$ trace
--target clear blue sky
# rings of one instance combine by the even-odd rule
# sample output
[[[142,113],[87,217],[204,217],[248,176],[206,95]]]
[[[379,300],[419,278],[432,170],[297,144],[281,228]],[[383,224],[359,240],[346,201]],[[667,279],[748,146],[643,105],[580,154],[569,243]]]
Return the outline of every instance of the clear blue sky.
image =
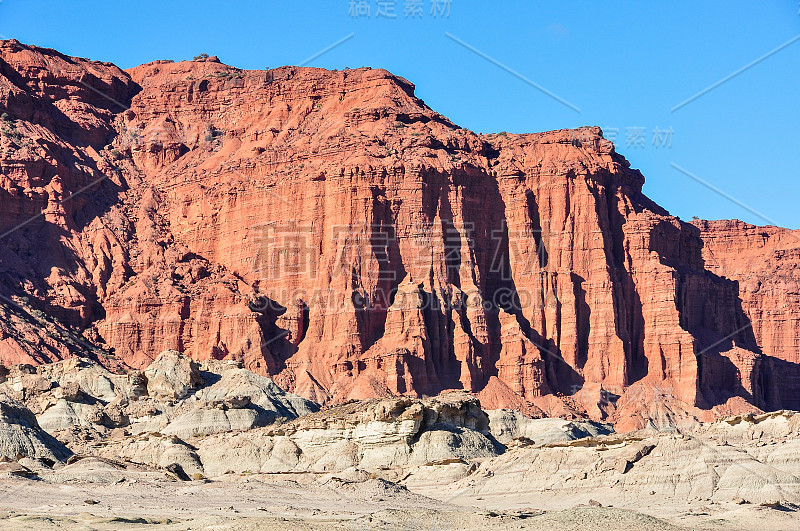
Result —
[[[646,176],[645,192],[680,218],[739,218],[759,225],[767,221],[672,167],[674,163],[780,225],[800,228],[800,133],[800,39],[676,111],[670,109],[800,34],[799,0],[630,2],[604,1],[502,2],[451,0],[448,17],[431,15],[432,0],[394,0],[395,19],[378,17],[378,0],[368,0],[370,16],[350,16],[350,0],[300,1],[182,1],[174,0],[117,2],[0,0],[0,35],[27,43],[55,48],[67,54],[111,61],[124,68],[157,59],[186,59],[203,52],[219,56],[223,62],[242,68],[261,68],[297,64],[352,33],[352,38],[310,62],[310,66],[333,68],[369,66],[385,68],[416,83],[418,96],[460,125],[481,132],[529,132],[597,124],[609,133],[616,129],[616,147]],[[577,107],[579,113],[451,39],[445,31]],[[416,4],[422,5],[422,17],[406,18],[404,14]]]

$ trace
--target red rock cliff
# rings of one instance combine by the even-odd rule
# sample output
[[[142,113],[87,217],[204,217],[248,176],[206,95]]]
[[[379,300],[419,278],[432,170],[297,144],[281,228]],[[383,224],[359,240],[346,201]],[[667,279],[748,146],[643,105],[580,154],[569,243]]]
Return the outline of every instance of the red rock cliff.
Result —
[[[716,274],[736,281],[738,285],[738,301],[747,317],[743,326],[750,328],[759,351],[767,355],[761,358],[760,404],[766,409],[788,408],[800,409],[800,372],[796,369],[800,363],[800,294],[800,232],[772,226],[755,226],[736,220],[709,221],[697,220],[692,223],[701,229],[701,236],[704,242],[703,255],[705,267]]]
[[[641,194],[643,179],[594,127],[525,135],[478,135],[455,125],[414,97],[414,85],[381,69],[339,70],[287,67],[266,71],[242,71],[215,61],[155,62],[126,71],[5,40],[2,49],[2,97],[9,115],[4,123],[19,134],[3,139],[3,193],[12,197],[0,220],[8,228],[43,210],[46,214],[5,237],[3,261],[7,312],[33,316],[10,328],[0,358],[43,360],[79,352],[84,343],[108,358],[140,368],[168,347],[198,358],[237,358],[253,371],[272,375],[281,386],[321,402],[390,394],[428,395],[459,387],[479,394],[486,405],[554,410],[553,396],[569,408],[634,427],[652,417],[651,398],[692,414],[746,407],[783,407],[798,391],[774,395],[775,362],[797,367],[797,320],[775,324],[768,335],[748,324],[767,298],[750,301],[709,256],[708,231],[679,221]],[[35,334],[38,312],[75,344]],[[798,301],[780,291],[793,313]],[[48,147],[70,154],[64,163]],[[44,355],[35,341],[53,345]],[[771,347],[792,340],[792,348]]]

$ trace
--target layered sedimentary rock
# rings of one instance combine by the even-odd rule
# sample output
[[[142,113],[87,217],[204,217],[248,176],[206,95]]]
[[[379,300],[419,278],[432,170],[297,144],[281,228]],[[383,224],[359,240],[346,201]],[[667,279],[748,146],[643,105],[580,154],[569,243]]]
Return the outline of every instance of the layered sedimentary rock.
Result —
[[[652,418],[652,400],[690,415],[787,405],[799,395],[797,386],[777,393],[778,365],[789,375],[797,368],[796,318],[759,331],[747,325],[768,299],[742,297],[738,283],[709,263],[703,230],[673,217],[641,194],[643,180],[596,127],[522,135],[478,135],[453,124],[414,96],[414,85],[381,69],[339,70],[286,67],[265,71],[241,71],[211,58],[188,62],[157,61],[126,71],[5,40],[2,47],[2,101],[8,111],[2,148],[3,190],[15,198],[0,222],[11,228],[28,214],[45,214],[4,237],[4,311],[13,321],[5,330],[0,359],[10,361],[54,359],[88,348],[101,361],[143,368],[167,348],[197,359],[235,359],[252,371],[273,377],[280,386],[321,403],[394,394],[420,396],[458,388],[479,394],[490,407],[583,412],[638,427]],[[780,291],[791,315],[800,310],[789,292]],[[35,331],[49,323],[64,328],[43,337]],[[772,348],[785,340],[795,347]]]
[[[0,461],[6,462],[11,459],[19,459],[25,457],[49,460],[51,464],[56,461],[65,461],[71,453],[68,449],[41,428],[32,412],[4,393],[0,393]]]
[[[709,221],[699,220],[691,222],[700,229],[704,245],[702,254],[706,268],[718,275],[734,280],[738,285],[738,301],[747,317],[743,326],[752,329],[753,337],[761,352],[769,356],[761,360],[757,371],[765,408],[789,407],[800,410],[800,397],[797,392],[800,387],[800,333],[800,269],[796,266],[800,260],[800,231],[771,226],[755,226],[736,220]]]
[[[103,314],[96,292],[118,287],[125,273],[124,251],[109,225],[128,223],[122,216],[113,216],[123,184],[120,170],[100,152],[118,134],[113,126],[114,117],[138,89],[126,74],[111,64],[67,57],[53,50],[27,48],[12,40],[0,43],[0,194],[0,238],[3,249],[0,259],[3,293],[0,360],[7,364],[22,361],[40,362],[98,348],[79,333]]]
[[[363,523],[365,528],[426,529],[432,526],[459,529],[582,529],[586,527],[620,529],[795,529],[800,498],[797,464],[800,454],[800,413],[787,411],[736,416],[675,432],[643,430],[627,434],[610,433],[607,425],[558,419],[527,419],[512,411],[483,412],[470,394],[456,391],[425,400],[399,397],[352,402],[269,427],[185,438],[152,430],[136,434],[122,428],[69,457],[66,463],[28,451],[0,454],[0,485],[9,514],[3,517],[4,529],[30,529],[32,518],[40,529],[75,527],[76,522],[111,529],[129,529],[132,523],[172,521],[181,529],[234,525],[263,529],[327,529]],[[63,362],[38,371],[63,377],[96,369],[86,364],[76,372]],[[15,423],[0,413],[0,438]],[[32,413],[19,404],[14,407],[31,419]],[[482,509],[483,519],[474,519],[475,507]],[[111,507],[114,517],[96,514]],[[230,363],[211,362],[215,370]]]
[[[671,499],[690,500],[712,505],[730,501],[742,505],[752,503],[781,508],[781,501],[792,507],[799,502],[800,481],[795,464],[800,446],[796,439],[800,417],[797,413],[781,411],[757,416],[729,417],[722,421],[700,425],[687,434],[638,433],[633,436],[609,435],[519,448],[482,463],[476,473],[444,487],[423,476],[416,483],[408,482],[409,488],[427,495],[477,500],[488,507],[501,500],[509,505],[530,503],[533,498],[544,504],[549,499],[563,502],[573,497],[585,497],[590,493],[596,504],[619,506],[641,503],[656,507]]]
[[[609,424],[552,418],[530,419],[513,410],[484,411],[474,396],[459,390],[430,398],[395,397],[354,401],[313,412],[303,408],[304,400],[275,389],[266,379],[224,360],[199,364],[203,382],[188,397],[138,396],[138,384],[86,360],[72,359],[47,365],[11,367],[8,380],[0,385],[0,480],[9,504],[29,480],[7,480],[8,475],[38,476],[38,491],[49,485],[82,489],[83,496],[106,496],[108,489],[131,483],[154,500],[175,501],[171,493],[190,489],[194,496],[214,497],[198,505],[207,513],[227,487],[236,492],[237,510],[246,511],[244,503],[253,503],[251,511],[267,511],[281,500],[318,499],[316,488],[368,490],[360,493],[386,503],[385,491],[369,494],[370,481],[465,506],[495,510],[528,507],[533,499],[546,508],[586,504],[644,510],[676,518],[685,527],[688,512],[705,518],[691,528],[723,527],[726,519],[748,510],[769,529],[795,529],[800,493],[797,463],[800,458],[800,413],[789,411],[740,415],[665,431],[647,429],[625,434],[615,433]],[[288,413],[282,420],[266,426],[240,421],[258,412],[258,404]],[[81,414],[66,430],[53,423],[51,412],[68,408]],[[178,371],[186,360],[168,353],[153,363],[154,369]],[[271,486],[279,486],[284,497],[256,503],[252,496],[261,496]],[[114,404],[123,405],[126,412],[108,429]],[[788,515],[784,525],[773,525],[771,516]],[[80,437],[69,436],[79,423],[85,428]],[[287,498],[287,484],[299,490]],[[753,529],[754,523],[731,527]],[[67,443],[68,449],[46,431]],[[19,402],[9,394],[24,396]],[[73,503],[82,511],[83,501]]]
[[[166,437],[158,436],[156,446],[162,446],[168,457],[186,446],[181,443],[174,447],[169,442],[176,437],[187,438],[264,426],[281,419],[289,420],[318,411],[318,407],[309,401],[280,389],[268,378],[247,371],[234,362],[212,360],[199,364],[176,352],[165,351],[144,371],[115,374],[86,358],[74,358],[35,367],[23,364],[10,367],[7,379],[0,385],[0,431],[9,441],[0,440],[0,455],[16,456],[6,448],[17,444],[29,449],[20,453],[33,457],[38,444],[32,434],[38,433],[48,444],[57,443],[51,434],[78,453],[85,452],[94,444],[104,445],[123,434],[136,436],[148,433],[163,433]],[[129,449],[131,455],[142,449],[139,441]]]

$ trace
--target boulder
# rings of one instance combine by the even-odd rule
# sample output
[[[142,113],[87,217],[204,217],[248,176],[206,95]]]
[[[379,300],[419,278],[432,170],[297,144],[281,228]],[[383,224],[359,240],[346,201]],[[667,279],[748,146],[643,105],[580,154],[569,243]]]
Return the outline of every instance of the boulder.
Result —
[[[79,384],[76,381],[72,381],[58,387],[55,392],[55,397],[71,401],[80,401],[84,396]]]
[[[130,396],[136,398],[148,395],[147,378],[142,370],[130,370],[127,375],[127,391]]]
[[[151,397],[171,399],[173,400],[183,398],[202,384],[203,380],[197,363],[179,352],[174,350],[166,350],[157,357],[144,372],[147,379],[147,392]]]
[[[196,393],[198,400],[204,401],[211,407],[217,407],[227,409],[240,409],[244,407],[252,407],[259,411],[261,422],[268,423],[278,418],[291,419],[319,410],[318,406],[312,402],[295,394],[284,391],[269,378],[235,366],[216,364],[214,368],[220,368],[220,377],[218,381]]]
[[[198,408],[188,412],[169,423],[161,432],[165,434],[175,435],[183,439],[192,437],[209,435],[213,433],[248,430],[258,425],[259,413],[253,409],[236,409]]]

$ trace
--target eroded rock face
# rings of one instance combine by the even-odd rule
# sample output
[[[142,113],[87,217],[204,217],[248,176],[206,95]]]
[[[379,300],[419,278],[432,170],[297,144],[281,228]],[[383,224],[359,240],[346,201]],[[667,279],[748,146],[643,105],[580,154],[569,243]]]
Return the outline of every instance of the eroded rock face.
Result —
[[[490,421],[490,429],[493,436],[502,444],[508,444],[515,440],[527,445],[532,444],[539,445],[611,434],[614,430],[610,425],[591,421],[579,420],[573,421],[556,418],[532,419],[515,410],[501,410],[487,410]]]
[[[15,417],[23,420],[58,444],[66,444],[77,453],[93,453],[92,445],[130,435],[144,437],[128,449],[125,455],[134,456],[150,448],[146,434],[159,432],[157,447],[166,445],[160,439],[187,438],[254,428],[292,419],[317,410],[317,405],[280,389],[268,378],[250,372],[231,362],[213,361],[200,365],[177,352],[166,351],[144,371],[152,377],[143,384],[144,374],[134,369],[127,374],[116,374],[87,359],[71,358],[60,362],[33,367],[29,365],[11,366],[8,381],[0,383],[0,395],[17,406]],[[177,451],[170,444],[164,450]],[[163,466],[157,459],[153,464]]]
[[[285,423],[238,433],[232,436],[222,433],[192,441],[207,476],[219,475],[227,471],[239,472],[342,471],[355,467],[368,470],[396,467],[423,465],[451,461],[456,462],[496,455],[504,450],[492,437],[488,429],[488,418],[475,398],[463,393],[447,393],[444,398],[418,400],[407,398],[375,399],[341,405]]]
[[[372,481],[466,506],[525,508],[536,498],[536,503],[610,505],[634,508],[656,503],[655,511],[674,506],[683,517],[688,509],[752,506],[758,511],[794,511],[800,501],[800,478],[796,475],[800,446],[800,412],[745,413],[709,423],[694,423],[663,431],[647,429],[624,434],[614,433],[609,425],[581,419],[530,418],[509,410],[484,411],[474,395],[463,391],[447,392],[431,398],[392,397],[351,402],[318,410],[307,403],[305,414],[291,419],[274,419],[265,427],[254,423],[271,402],[273,411],[302,411],[303,400],[279,390],[272,394],[273,384],[227,360],[202,363],[203,386],[184,399],[132,394],[129,375],[112,373],[88,360],[72,359],[48,365],[11,367],[9,381],[0,384],[0,475],[12,494],[28,481],[5,476],[40,477],[43,485],[72,485],[102,493],[116,485],[134,483],[136,489],[175,488],[175,482],[214,478],[211,504],[218,503],[221,484],[252,495],[274,486],[303,485],[302,496],[312,496],[315,486],[334,489],[341,501],[341,487],[369,497]],[[37,376],[51,384],[31,387],[21,403],[7,396],[21,377]],[[189,490],[205,496],[203,483],[194,483]],[[385,502],[385,490],[378,490],[375,502]],[[119,423],[114,428],[101,423],[103,418]],[[105,403],[109,387],[116,399]],[[68,449],[42,428],[68,443]],[[36,420],[32,409],[45,409]],[[104,379],[106,383],[92,387],[92,381]],[[761,522],[768,513],[756,513]]]
[[[221,396],[220,383],[241,377],[243,369],[227,368],[235,373],[227,378],[224,371],[216,384],[200,390],[191,398],[177,401],[149,397],[123,404],[125,419],[114,429],[97,423],[109,409],[101,403],[91,404],[58,399],[38,416],[43,428],[68,443],[77,453],[165,468],[176,464],[186,473],[216,476],[231,472],[281,473],[309,471],[316,472],[339,472],[357,469],[375,470],[447,463],[463,463],[500,454],[504,449],[489,432],[489,418],[474,397],[462,392],[447,393],[439,397],[422,400],[400,397],[353,402],[317,412],[314,405],[281,391],[270,397],[272,409],[288,415],[279,418],[265,413],[265,409],[251,402],[245,407],[220,407],[248,390],[248,386],[231,386],[223,398],[210,402],[207,396]],[[19,408],[33,420],[32,413],[19,403]],[[266,406],[266,395],[255,399]],[[288,414],[294,407],[302,416]],[[217,371],[225,366],[212,364]]]
[[[0,393],[0,456],[5,460],[25,457],[48,460],[52,463],[56,461],[65,461],[71,454],[70,450],[41,428],[32,412],[5,394]]]
[[[149,396],[172,399],[178,399],[186,397],[191,391],[197,388],[202,384],[203,380],[199,370],[199,365],[193,360],[174,350],[166,350],[159,355],[148,367],[144,372],[147,382],[147,391]]]
[[[511,505],[529,503],[533,495],[541,504],[574,496],[595,499],[603,505],[619,506],[628,503],[662,503],[667,499],[699,500],[707,504],[728,502],[780,506],[781,500],[789,506],[800,502],[800,482],[795,464],[800,451],[800,413],[782,411],[769,414],[737,416],[711,423],[697,425],[683,433],[645,431],[624,435],[615,434],[515,448],[496,458],[483,462],[474,475],[463,478],[443,488],[422,475],[408,484],[415,491],[430,495],[434,493],[443,499],[456,493],[470,500],[488,499],[491,491]]]
[[[750,296],[710,256],[716,231],[681,222],[641,194],[643,180],[596,127],[522,135],[478,135],[455,125],[414,96],[414,85],[385,71],[366,68],[334,72],[306,67],[246,72],[215,61],[149,63],[124,72],[109,64],[61,56],[57,53],[5,40],[0,48],[0,100],[8,109],[0,142],[4,200],[0,224],[8,228],[40,211],[46,214],[2,239],[3,290],[16,304],[4,304],[0,361],[40,363],[83,351],[106,363],[144,369],[162,350],[175,349],[196,360],[231,359],[288,390],[323,404],[394,395],[419,397],[457,388],[478,394],[493,406],[568,415],[585,414],[634,429],[677,415],[704,418],[755,407],[782,407],[797,399],[797,385],[785,379],[797,369],[797,304],[789,283],[769,283],[770,296]],[[775,300],[787,303],[783,316],[752,324]],[[781,248],[781,270],[788,275],[797,253]],[[59,201],[96,181],[91,194]],[[668,408],[652,410],[650,397]]]
[[[709,221],[699,220],[692,223],[700,228],[704,244],[703,253],[706,268],[721,276],[735,280],[738,285],[738,302],[748,319],[743,325],[766,356],[754,359],[747,353],[738,353],[730,358],[747,380],[754,381],[756,403],[765,409],[800,408],[800,335],[797,330],[800,325],[800,270],[797,266],[800,256],[800,232],[771,226],[758,227],[736,220]]]

